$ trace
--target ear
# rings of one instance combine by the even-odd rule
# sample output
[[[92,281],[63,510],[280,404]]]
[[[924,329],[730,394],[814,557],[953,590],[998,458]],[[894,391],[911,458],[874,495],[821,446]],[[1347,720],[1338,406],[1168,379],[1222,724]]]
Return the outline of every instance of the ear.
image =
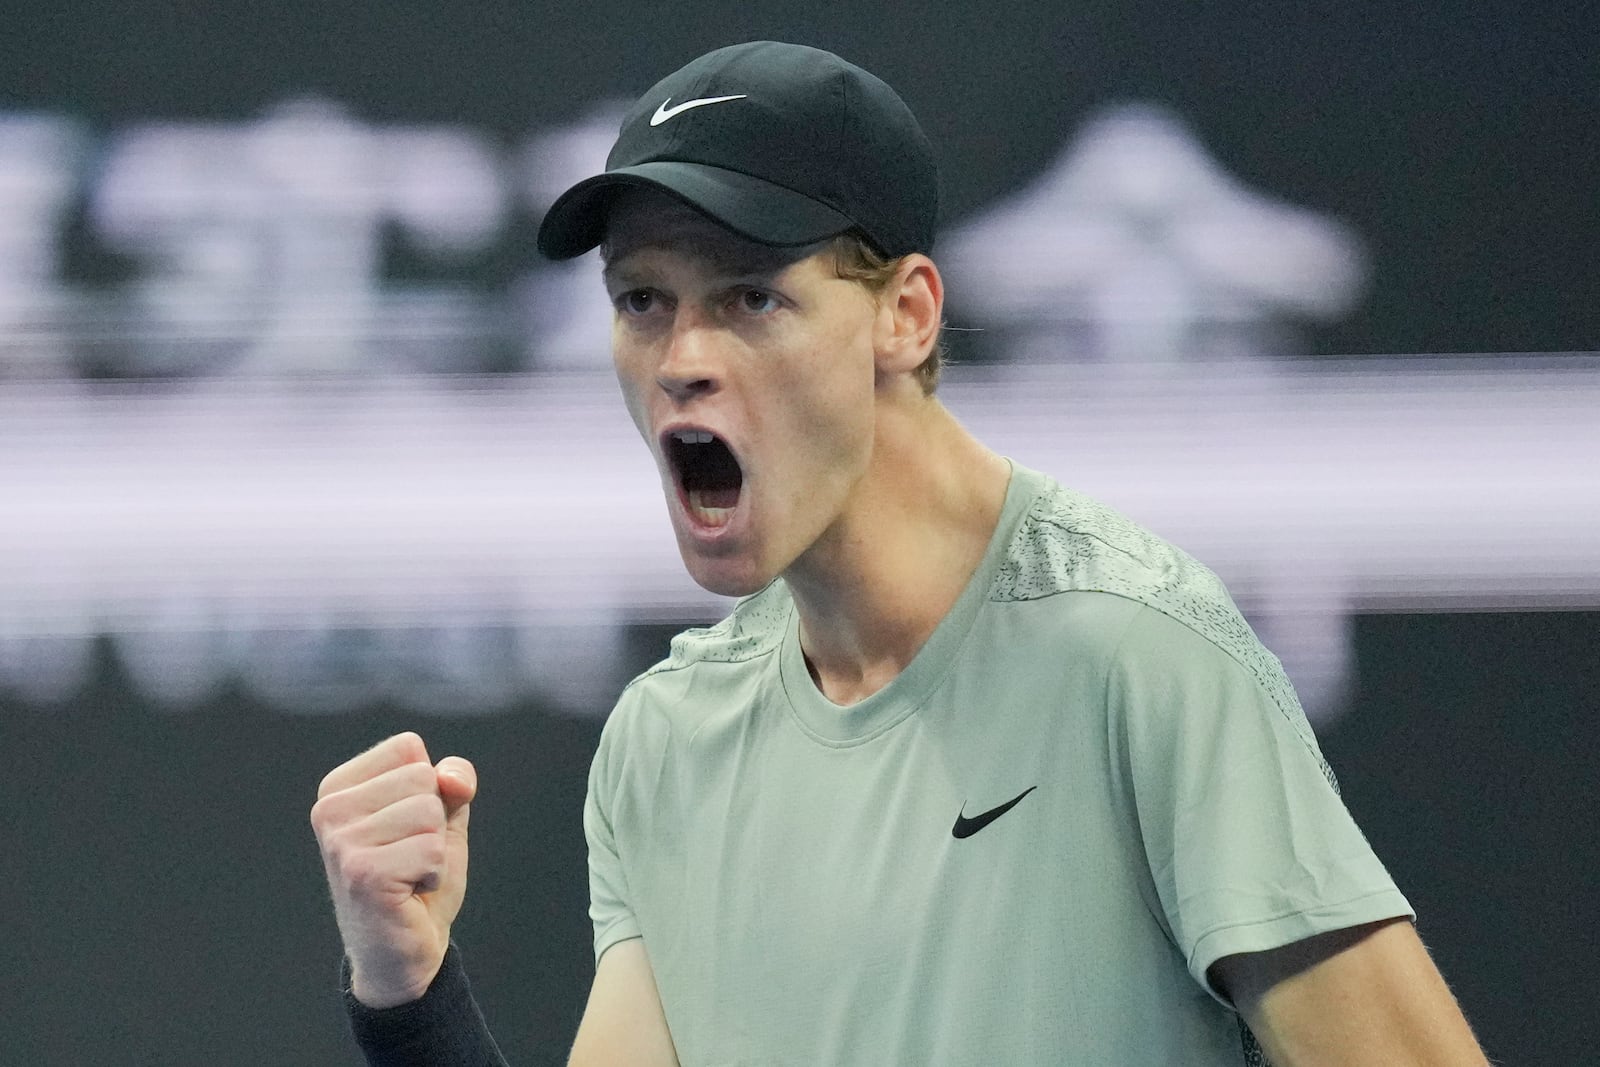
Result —
[[[877,368],[880,375],[912,372],[926,360],[936,344],[942,320],[943,284],[938,269],[931,259],[918,252],[903,257],[894,279],[882,294],[874,334]]]

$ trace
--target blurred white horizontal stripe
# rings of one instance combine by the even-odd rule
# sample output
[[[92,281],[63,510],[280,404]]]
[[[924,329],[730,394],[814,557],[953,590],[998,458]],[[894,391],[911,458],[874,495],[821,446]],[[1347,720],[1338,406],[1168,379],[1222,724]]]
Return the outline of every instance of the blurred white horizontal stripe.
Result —
[[[0,633],[12,639],[273,629],[479,627],[545,632],[715,618],[727,606],[685,576],[665,516],[657,475],[608,375],[136,383],[10,382],[0,388]],[[1117,507],[1219,571],[1314,707],[1334,700],[1344,672],[1343,621],[1353,611],[1600,607],[1600,357],[1568,355],[1195,364],[1143,374],[1085,365],[953,367],[940,395],[992,447]]]

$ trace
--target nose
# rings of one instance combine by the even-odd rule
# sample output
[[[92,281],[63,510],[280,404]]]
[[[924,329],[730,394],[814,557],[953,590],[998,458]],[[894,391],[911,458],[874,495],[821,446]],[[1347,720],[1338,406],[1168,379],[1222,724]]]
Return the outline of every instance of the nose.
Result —
[[[682,401],[713,393],[719,388],[720,382],[714,330],[708,324],[680,320],[674,326],[655,377],[659,385],[674,401]]]

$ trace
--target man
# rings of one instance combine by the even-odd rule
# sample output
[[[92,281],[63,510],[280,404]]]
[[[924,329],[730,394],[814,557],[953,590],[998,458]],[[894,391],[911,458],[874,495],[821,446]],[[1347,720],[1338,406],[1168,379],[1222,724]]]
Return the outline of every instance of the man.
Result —
[[[933,153],[910,111],[882,81],[824,51],[764,42],[716,50],[661,81],[628,114],[605,173],[569,189],[542,224],[540,249],[561,258],[601,245],[615,314],[613,356],[628,408],[660,468],[674,530],[689,573],[707,589],[744,598],[723,624],[679,636],[668,659],[629,684],[607,725],[592,770],[585,813],[597,968],[571,1064],[1242,1064],[1377,1064],[1484,1064],[1484,1057],[1412,928],[1410,910],[1345,810],[1287,680],[1206,568],[1102,506],[988,451],[934,397],[943,289],[930,252],[938,209]],[[372,1063],[503,1063],[473,1003],[449,929],[464,894],[473,767],[458,756],[432,763],[419,737],[404,733],[330,772],[313,811],[348,959],[347,1003]]]

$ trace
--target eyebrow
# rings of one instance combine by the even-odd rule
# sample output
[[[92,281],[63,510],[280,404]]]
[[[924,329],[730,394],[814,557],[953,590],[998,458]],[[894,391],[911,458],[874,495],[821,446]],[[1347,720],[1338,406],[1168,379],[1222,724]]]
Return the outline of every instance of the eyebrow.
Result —
[[[623,262],[605,262],[602,269],[602,277],[608,287],[614,285],[632,285],[636,279],[636,270]]]

